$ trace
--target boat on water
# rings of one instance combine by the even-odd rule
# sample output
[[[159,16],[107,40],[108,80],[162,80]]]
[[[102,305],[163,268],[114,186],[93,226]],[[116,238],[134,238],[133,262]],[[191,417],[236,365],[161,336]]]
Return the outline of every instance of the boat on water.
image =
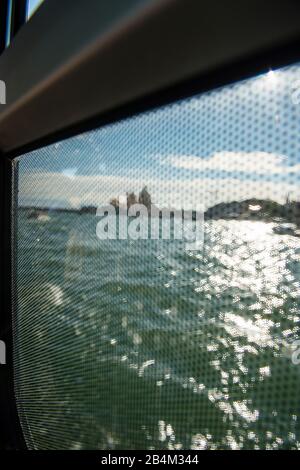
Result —
[[[286,224],[281,224],[274,227],[273,228],[273,232],[280,235],[290,235],[300,237],[300,232],[299,228],[297,231],[297,227],[295,224],[291,223],[284,223]]]
[[[42,210],[38,210],[34,209],[35,210],[30,211],[27,216],[28,219],[37,220],[42,222],[46,222],[50,220],[50,216],[49,216],[47,211]]]

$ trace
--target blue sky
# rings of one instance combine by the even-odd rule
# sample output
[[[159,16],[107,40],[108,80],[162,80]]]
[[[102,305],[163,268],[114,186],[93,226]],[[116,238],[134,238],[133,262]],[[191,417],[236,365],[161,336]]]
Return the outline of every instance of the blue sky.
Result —
[[[38,7],[44,0],[28,0],[27,9],[27,16],[30,17]]]
[[[146,183],[157,205],[169,204],[177,206],[194,205],[195,199],[207,207],[223,200],[244,199],[250,197],[267,197],[283,202],[287,195],[300,199],[299,187],[300,177],[300,98],[300,65],[290,67],[222,88],[92,131],[27,154],[20,159],[20,202],[24,204],[76,207],[87,203],[99,205],[108,202],[111,197],[133,190],[138,192]]]

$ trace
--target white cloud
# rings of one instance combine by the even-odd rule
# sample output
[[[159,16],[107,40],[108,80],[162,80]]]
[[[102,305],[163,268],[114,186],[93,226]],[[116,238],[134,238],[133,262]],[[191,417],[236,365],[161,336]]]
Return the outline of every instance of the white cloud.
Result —
[[[300,164],[287,166],[288,161],[288,157],[283,155],[257,151],[258,152],[238,152],[222,151],[214,154],[211,157],[205,158],[195,156],[177,155],[173,155],[167,156],[160,161],[163,163],[178,168],[194,171],[201,171],[210,170],[215,171],[238,172],[261,175],[276,174],[285,174],[300,173]]]
[[[62,173],[66,176],[70,178],[74,178],[77,172],[77,168],[68,168],[62,171]]]

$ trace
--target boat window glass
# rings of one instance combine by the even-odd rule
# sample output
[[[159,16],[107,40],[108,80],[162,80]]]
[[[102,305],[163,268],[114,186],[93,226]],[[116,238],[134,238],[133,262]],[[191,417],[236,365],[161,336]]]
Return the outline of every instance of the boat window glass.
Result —
[[[32,15],[33,15],[43,2],[45,0],[27,0],[27,13],[26,15],[28,20]]]
[[[300,65],[293,65],[170,104],[27,153],[13,162],[19,190],[15,195],[14,322],[14,350],[15,390],[20,418],[28,448],[33,449],[294,449],[300,448],[300,342],[300,263]]]

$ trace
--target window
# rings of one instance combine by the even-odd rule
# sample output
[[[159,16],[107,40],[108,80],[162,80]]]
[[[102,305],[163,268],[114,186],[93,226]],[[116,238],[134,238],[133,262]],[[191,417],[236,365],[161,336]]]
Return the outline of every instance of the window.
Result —
[[[24,24],[24,23],[30,19],[43,2],[45,0],[23,0],[19,1],[7,0],[2,2],[0,6],[0,23],[1,27],[0,38],[0,53],[8,46],[15,35]]]
[[[36,11],[40,6],[44,0],[28,0],[27,5],[27,19],[29,19]]]
[[[299,137],[300,95],[300,65],[295,65],[178,102],[54,144],[24,155],[14,163],[19,192],[16,196],[16,242],[14,310],[14,360],[17,404],[27,445],[32,449],[265,449],[300,448],[299,407],[300,379],[299,371],[300,213],[300,141]]]
[[[12,0],[9,0],[7,3],[7,12],[6,25],[5,44],[6,48],[10,43],[11,28],[12,6]]]

